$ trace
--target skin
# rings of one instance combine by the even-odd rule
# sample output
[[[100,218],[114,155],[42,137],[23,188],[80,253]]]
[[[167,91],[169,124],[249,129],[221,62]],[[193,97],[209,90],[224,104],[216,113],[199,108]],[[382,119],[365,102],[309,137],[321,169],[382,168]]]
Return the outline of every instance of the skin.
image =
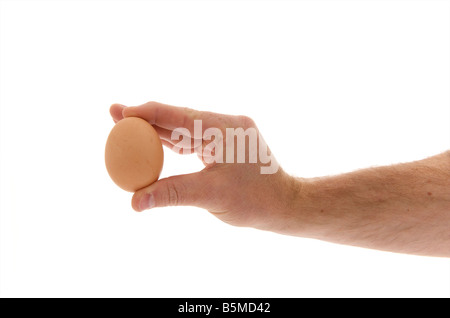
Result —
[[[261,163],[206,163],[199,148],[188,148],[190,153],[196,152],[205,165],[203,170],[190,174],[173,176],[161,179],[149,186],[139,190],[133,195],[132,206],[137,212],[156,207],[175,206],[197,206],[205,209],[221,220],[234,226],[251,227],[287,235],[312,238],[337,243],[394,252],[429,256],[450,257],[450,151],[414,162],[360,170],[344,174],[317,178],[294,178],[280,168],[273,174],[260,174]],[[164,145],[172,149],[179,141],[170,139],[173,128],[184,127],[193,132],[194,119],[202,119],[203,130],[217,126],[224,134],[227,127],[258,128],[249,117],[226,115],[167,105],[155,102],[149,102],[140,106],[128,107],[118,104],[111,105],[110,112],[115,123],[125,117],[140,117],[148,121],[157,130]],[[230,150],[230,141],[225,139],[225,151]],[[200,140],[203,147],[212,141]]]

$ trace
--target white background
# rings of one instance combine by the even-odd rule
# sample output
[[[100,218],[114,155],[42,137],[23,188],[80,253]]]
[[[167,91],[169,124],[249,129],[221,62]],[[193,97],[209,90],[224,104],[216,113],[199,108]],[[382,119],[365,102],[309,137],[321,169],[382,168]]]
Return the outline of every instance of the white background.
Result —
[[[104,145],[113,123],[108,112],[111,102],[136,105],[152,100],[196,109],[253,116],[282,167],[293,175],[308,177],[334,174],[371,166],[384,165],[424,158],[450,148],[450,5],[447,1],[0,1],[1,194],[0,199],[0,291],[2,297],[372,297],[450,297],[450,259],[395,254],[229,226],[199,208],[175,207],[136,213],[131,209],[131,195],[114,186],[104,167]],[[167,150],[163,176],[202,169],[195,156],[181,157]]]

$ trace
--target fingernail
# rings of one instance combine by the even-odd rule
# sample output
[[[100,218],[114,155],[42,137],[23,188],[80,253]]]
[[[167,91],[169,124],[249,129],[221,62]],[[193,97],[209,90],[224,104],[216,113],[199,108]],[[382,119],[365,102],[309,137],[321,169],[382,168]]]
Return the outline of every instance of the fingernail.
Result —
[[[143,195],[140,201],[139,205],[139,209],[142,211],[146,209],[150,209],[154,207],[155,207],[155,202],[153,194],[149,193],[148,193],[144,195]]]

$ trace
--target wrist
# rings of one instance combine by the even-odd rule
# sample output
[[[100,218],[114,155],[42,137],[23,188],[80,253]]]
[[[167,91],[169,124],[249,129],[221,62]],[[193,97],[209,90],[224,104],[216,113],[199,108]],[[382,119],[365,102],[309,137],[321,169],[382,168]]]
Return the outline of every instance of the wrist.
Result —
[[[287,175],[286,181],[287,179],[284,199],[285,203],[283,210],[283,222],[280,228],[276,231],[282,234],[298,236],[305,236],[308,230],[312,211],[314,210],[313,203],[310,199],[309,193],[312,191],[313,183],[313,179],[301,178]]]
[[[328,178],[306,178],[292,177],[291,196],[291,200],[287,209],[286,218],[287,224],[282,234],[304,237],[324,239],[329,233],[328,232],[333,230],[333,224],[337,225],[337,220],[333,219],[337,216],[333,205],[338,203],[334,201],[331,196],[324,195],[324,193],[329,191],[333,192],[333,190],[327,186],[327,182]]]

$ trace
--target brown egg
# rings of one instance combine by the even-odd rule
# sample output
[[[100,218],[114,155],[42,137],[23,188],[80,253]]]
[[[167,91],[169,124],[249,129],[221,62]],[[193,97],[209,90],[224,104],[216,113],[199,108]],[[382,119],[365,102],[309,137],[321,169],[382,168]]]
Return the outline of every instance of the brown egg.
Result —
[[[105,162],[107,170],[112,180],[121,188],[130,192],[134,192],[153,183],[158,179],[162,169],[164,157],[162,145],[159,136],[153,127],[146,120],[136,117],[129,117],[121,120],[115,124],[108,137],[105,149]]]

